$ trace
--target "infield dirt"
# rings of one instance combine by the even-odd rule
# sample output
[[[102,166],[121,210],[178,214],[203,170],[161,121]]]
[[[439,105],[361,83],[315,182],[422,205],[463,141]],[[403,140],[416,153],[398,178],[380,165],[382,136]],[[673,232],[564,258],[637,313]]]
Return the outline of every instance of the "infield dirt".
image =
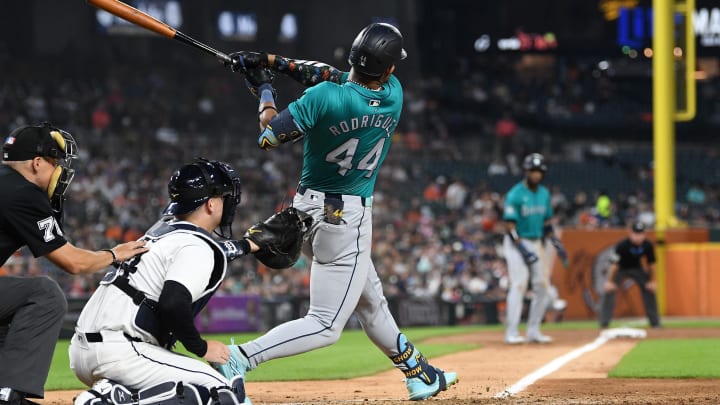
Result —
[[[431,359],[432,365],[459,373],[460,382],[428,402],[435,404],[653,404],[720,404],[720,379],[609,379],[607,374],[638,341],[631,339],[614,339],[576,359],[512,397],[505,399],[495,399],[495,395],[554,359],[594,340],[599,335],[597,330],[578,331],[552,331],[555,342],[547,345],[526,345],[510,346],[504,344],[502,332],[480,332],[437,339],[436,342],[466,342],[483,344],[483,348]],[[394,369],[376,375],[348,380],[277,382],[248,382],[246,388],[254,404],[345,404],[360,403],[383,404],[410,404],[400,373]],[[687,338],[720,337],[720,329],[696,329],[649,329],[647,338]],[[69,405],[78,391],[55,391],[46,393],[46,398],[41,403],[45,405]]]

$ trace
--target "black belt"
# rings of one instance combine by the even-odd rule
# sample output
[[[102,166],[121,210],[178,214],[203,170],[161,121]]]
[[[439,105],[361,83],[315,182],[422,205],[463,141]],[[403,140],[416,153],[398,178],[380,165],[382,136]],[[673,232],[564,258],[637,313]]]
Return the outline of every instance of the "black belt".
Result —
[[[326,198],[334,199],[343,200],[343,196],[342,194],[332,193],[322,193],[324,194]],[[298,194],[303,195],[308,189],[309,188],[301,184],[299,184],[296,190]],[[367,201],[366,197],[354,196],[351,197],[355,197],[360,198],[361,204],[362,206],[366,206],[366,201]],[[344,197],[348,197],[347,195]]]
[[[94,343],[103,342],[103,338],[101,333],[97,332],[92,332],[90,333],[84,333],[85,338],[87,342]],[[122,333],[127,340],[137,342],[142,342],[142,340],[138,338],[130,336],[130,335],[126,333]]]

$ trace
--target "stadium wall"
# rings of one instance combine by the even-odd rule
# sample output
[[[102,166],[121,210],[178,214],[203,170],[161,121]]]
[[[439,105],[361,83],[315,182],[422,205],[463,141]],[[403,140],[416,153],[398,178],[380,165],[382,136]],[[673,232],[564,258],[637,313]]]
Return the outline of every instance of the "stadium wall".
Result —
[[[665,277],[657,282],[665,286],[665,296],[657,298],[665,303],[659,307],[665,309],[661,315],[686,316],[720,315],[720,298],[711,294],[710,287],[720,285],[720,273],[710,268],[713,260],[720,259],[720,246],[715,244],[708,244],[708,229],[681,229],[666,232]],[[561,236],[569,254],[569,267],[565,270],[557,259],[553,265],[552,281],[558,290],[560,297],[568,301],[568,306],[564,315],[564,319],[597,319],[598,308],[609,262],[609,257],[616,243],[628,235],[627,229],[606,229],[600,230],[566,229]],[[640,294],[635,285],[629,282],[620,286],[614,317],[645,317]],[[655,241],[654,232],[648,231],[648,239]]]

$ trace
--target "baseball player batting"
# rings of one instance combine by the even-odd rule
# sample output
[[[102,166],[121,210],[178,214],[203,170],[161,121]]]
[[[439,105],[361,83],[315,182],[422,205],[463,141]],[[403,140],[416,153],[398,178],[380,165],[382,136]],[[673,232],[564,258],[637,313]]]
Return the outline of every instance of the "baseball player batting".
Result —
[[[336,343],[351,314],[356,313],[369,339],[404,373],[410,400],[421,400],[432,397],[458,381],[457,374],[433,367],[422,354],[399,329],[388,308],[380,280],[371,260],[373,191],[379,170],[391,145],[391,138],[400,118],[403,100],[403,88],[393,73],[396,63],[406,57],[401,32],[390,24],[371,24],[363,29],[353,42],[349,56],[350,72],[342,72],[327,64],[288,59],[277,55],[243,52],[230,55],[237,60],[232,69],[245,71],[251,92],[259,98],[260,133],[258,145],[267,151],[289,141],[302,141],[304,148],[303,168],[293,206],[313,216],[317,224],[304,250],[311,259],[310,306],[305,317],[278,326],[259,338],[240,345],[230,345],[232,360],[217,368],[228,378],[244,374],[262,363],[276,358],[295,355]],[[275,72],[283,73],[308,87],[302,96],[278,113],[275,103],[272,79]]]
[[[550,285],[549,276],[550,266],[545,264],[546,257],[543,246],[543,239],[549,239],[563,261],[567,261],[567,253],[559,240],[555,237],[551,222],[553,212],[550,202],[550,194],[547,188],[540,184],[547,169],[543,156],[535,152],[524,159],[523,168],[526,174],[524,180],[514,185],[506,195],[503,218],[506,223],[507,233],[503,242],[510,283],[506,299],[506,319],[505,342],[509,344],[522,344],[526,339],[519,335],[518,329],[521,316],[525,293],[530,282],[534,293],[529,309],[526,335],[527,341],[535,343],[548,343],[552,341],[551,337],[541,333],[540,326],[548,306]]]

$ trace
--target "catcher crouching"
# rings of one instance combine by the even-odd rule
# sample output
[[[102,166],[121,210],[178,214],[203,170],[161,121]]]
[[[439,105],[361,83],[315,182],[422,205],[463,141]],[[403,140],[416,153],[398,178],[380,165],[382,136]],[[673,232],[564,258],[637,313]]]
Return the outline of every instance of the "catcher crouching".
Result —
[[[249,253],[255,253],[259,260],[271,267],[290,267],[299,257],[302,241],[312,224],[312,219],[297,209],[289,208],[250,228],[241,240],[232,239],[232,221],[241,196],[241,180],[227,163],[199,159],[176,170],[168,184],[170,202],[164,212],[164,218],[151,227],[143,237],[149,251],[128,261],[116,261],[80,314],[69,350],[71,368],[77,377],[92,388],[75,397],[74,405],[124,404],[143,405],[157,404],[212,405],[251,404],[250,399],[245,395],[243,376],[227,378],[212,367],[227,364],[231,355],[228,347],[220,341],[203,339],[194,324],[194,318],[205,306],[225,278],[228,262]],[[204,361],[173,352],[177,341]]]

